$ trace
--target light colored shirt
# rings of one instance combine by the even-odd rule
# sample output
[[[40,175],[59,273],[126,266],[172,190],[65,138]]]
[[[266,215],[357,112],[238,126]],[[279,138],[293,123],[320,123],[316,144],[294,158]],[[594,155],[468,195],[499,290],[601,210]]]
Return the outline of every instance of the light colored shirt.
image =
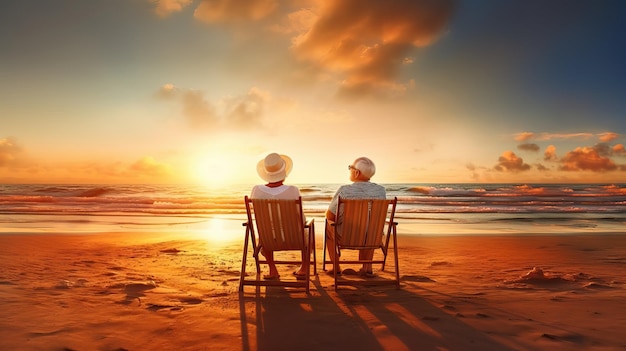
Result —
[[[298,187],[284,184],[277,187],[269,187],[265,185],[255,185],[252,189],[251,193],[250,198],[255,199],[284,199],[286,200],[297,199],[301,196]],[[303,212],[303,222],[306,222],[306,217]]]
[[[386,191],[384,187],[378,184],[370,182],[353,182],[355,183],[340,186],[333,197],[329,206],[329,211],[336,215],[336,223],[341,224],[343,217],[343,209],[337,210],[338,200],[340,196],[343,199],[386,199]]]
[[[295,186],[283,184],[277,187],[269,187],[265,185],[255,185],[252,189],[251,193],[250,198],[265,199],[297,199],[300,195],[299,189]]]

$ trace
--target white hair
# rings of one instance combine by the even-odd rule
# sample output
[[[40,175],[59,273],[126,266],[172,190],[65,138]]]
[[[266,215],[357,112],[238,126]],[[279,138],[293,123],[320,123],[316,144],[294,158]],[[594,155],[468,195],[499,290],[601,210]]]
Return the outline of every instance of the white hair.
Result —
[[[362,174],[369,179],[375,174],[376,170],[376,168],[374,162],[370,159],[366,157],[358,157],[354,162],[354,167],[358,169],[361,173]]]

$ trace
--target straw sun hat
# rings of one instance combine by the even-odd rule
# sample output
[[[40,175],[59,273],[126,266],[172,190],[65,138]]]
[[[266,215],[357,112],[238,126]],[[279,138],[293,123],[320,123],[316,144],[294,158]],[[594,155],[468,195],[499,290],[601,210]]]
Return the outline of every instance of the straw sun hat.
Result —
[[[287,175],[291,172],[293,165],[291,158],[285,155],[280,155],[276,153],[271,153],[262,160],[258,162],[257,167],[257,172],[261,178],[269,183],[277,182],[285,179]]]

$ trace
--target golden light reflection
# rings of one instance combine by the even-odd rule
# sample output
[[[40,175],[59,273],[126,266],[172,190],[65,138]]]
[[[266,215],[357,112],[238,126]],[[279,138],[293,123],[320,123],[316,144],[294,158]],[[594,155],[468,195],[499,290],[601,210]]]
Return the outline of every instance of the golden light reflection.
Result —
[[[243,228],[240,220],[225,218],[208,218],[205,223],[204,221],[198,229],[199,233],[198,234],[201,238],[219,246],[241,241],[243,237]]]
[[[399,338],[383,323],[365,306],[360,305],[353,308],[356,314],[369,328],[380,344],[384,349],[395,350],[409,350],[408,346]]]
[[[232,179],[235,174],[235,168],[229,166],[233,161],[227,155],[223,154],[213,153],[202,157],[198,157],[192,166],[191,173],[196,182],[211,188],[215,188],[224,187],[225,184],[231,184]]]
[[[395,314],[399,318],[408,325],[417,330],[419,330],[427,334],[440,339],[442,338],[441,334],[429,326],[408,310],[404,307],[397,303],[394,303],[386,305],[387,309]]]

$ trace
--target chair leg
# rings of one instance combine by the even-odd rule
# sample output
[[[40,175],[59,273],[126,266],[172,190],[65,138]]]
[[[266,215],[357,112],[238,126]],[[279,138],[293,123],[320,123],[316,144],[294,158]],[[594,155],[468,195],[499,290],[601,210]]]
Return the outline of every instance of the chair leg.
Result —
[[[385,240],[385,244],[383,249],[384,251],[384,256],[383,261],[382,268],[383,272],[385,267],[389,246],[390,235],[391,235],[393,229],[392,228],[393,224],[391,223],[390,223],[388,228],[387,233]]]
[[[322,267],[323,271],[326,271],[326,267],[325,269],[326,263],[326,254],[327,250],[326,246],[327,236],[327,223],[325,223],[325,228],[323,240],[323,263]]]
[[[250,227],[247,228],[252,244],[253,256],[255,260],[257,274],[261,274],[261,269],[259,261],[259,257],[260,247],[257,246],[257,244],[254,232]]]
[[[338,281],[337,277],[338,275],[339,260],[338,249],[338,243],[336,239],[334,242],[334,246],[333,265],[334,285],[334,290],[337,291],[338,287],[337,283]]]
[[[245,277],[245,272],[247,261],[247,255],[249,236],[248,230],[247,228],[244,243],[243,255],[242,260],[242,266],[240,274],[240,278],[239,291],[243,291],[243,285]]]
[[[302,257],[302,269],[304,270],[305,274],[304,279],[305,277],[305,290],[307,295],[311,294],[310,293],[309,282],[310,284],[310,265],[311,261],[310,258],[311,255],[310,250],[310,246],[307,244],[310,244],[310,236],[308,242],[309,243],[305,243],[305,248],[301,251]]]
[[[383,260],[381,268],[381,271],[384,271],[385,269],[387,256],[389,251],[388,245],[387,247],[382,247],[380,248],[382,252],[383,256]]]
[[[394,259],[395,263],[396,279],[396,288],[400,290],[400,283],[399,262],[398,253],[397,238],[397,234],[395,226],[394,225],[393,231],[393,235],[394,241],[393,239],[394,247]]]
[[[253,257],[255,258],[256,268],[257,275],[261,273],[261,269],[260,260],[261,260],[259,256],[260,252],[260,248],[258,246],[254,251]]]
[[[314,275],[317,275],[317,271],[316,264],[317,262],[316,255],[315,232],[314,223],[312,220],[309,225],[308,223],[305,227],[307,231],[308,239],[307,246],[308,244],[308,254],[307,259],[308,257],[309,270],[311,265],[313,265],[313,269]],[[313,261],[311,261],[311,250],[313,257]]]
[[[308,295],[310,295],[310,248],[308,248],[309,250],[309,258],[307,259],[306,268],[306,273],[305,277],[306,281],[306,288],[305,288],[307,296]]]
[[[310,261],[311,252],[312,250],[313,258],[313,263],[312,261],[313,267],[313,271],[314,275],[317,275],[316,264],[316,250],[314,228],[312,227],[310,228],[309,229],[309,263]]]

